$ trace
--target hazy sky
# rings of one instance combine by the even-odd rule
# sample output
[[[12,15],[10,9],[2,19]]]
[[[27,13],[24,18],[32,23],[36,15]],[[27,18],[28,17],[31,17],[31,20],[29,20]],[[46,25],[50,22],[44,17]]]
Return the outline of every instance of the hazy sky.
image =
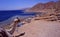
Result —
[[[24,8],[31,7],[40,2],[40,3],[43,2],[43,3],[51,1],[58,1],[56,0],[0,0],[0,10],[11,10],[20,9]]]

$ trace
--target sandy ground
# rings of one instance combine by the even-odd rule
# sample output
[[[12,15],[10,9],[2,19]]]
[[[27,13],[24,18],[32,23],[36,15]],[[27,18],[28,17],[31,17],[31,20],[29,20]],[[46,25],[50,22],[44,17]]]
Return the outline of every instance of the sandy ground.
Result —
[[[17,35],[21,33],[25,32],[25,35],[21,36],[22,37],[60,37],[60,23],[58,22],[53,22],[49,21],[39,20],[38,21],[36,20],[34,21],[33,21],[30,23],[28,23],[18,28],[18,33],[16,30],[13,35]]]

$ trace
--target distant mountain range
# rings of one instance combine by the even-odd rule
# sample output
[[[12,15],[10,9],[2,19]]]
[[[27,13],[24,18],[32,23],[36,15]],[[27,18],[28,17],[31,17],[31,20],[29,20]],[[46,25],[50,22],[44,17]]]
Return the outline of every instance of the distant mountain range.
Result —
[[[32,7],[33,8],[26,9],[27,12],[43,12],[51,10],[60,10],[60,1],[55,2],[51,1],[52,2],[43,3],[39,3]]]

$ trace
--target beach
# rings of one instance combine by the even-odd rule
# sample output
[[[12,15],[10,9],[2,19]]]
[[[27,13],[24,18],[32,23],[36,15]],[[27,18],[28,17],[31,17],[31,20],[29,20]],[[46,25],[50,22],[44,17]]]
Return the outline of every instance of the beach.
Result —
[[[16,30],[13,35],[19,35],[20,33],[24,33],[24,32],[26,33],[22,36],[19,37],[60,37],[60,23],[56,21],[51,21],[39,20],[33,20],[29,23],[27,23],[20,27],[18,27],[18,33]]]

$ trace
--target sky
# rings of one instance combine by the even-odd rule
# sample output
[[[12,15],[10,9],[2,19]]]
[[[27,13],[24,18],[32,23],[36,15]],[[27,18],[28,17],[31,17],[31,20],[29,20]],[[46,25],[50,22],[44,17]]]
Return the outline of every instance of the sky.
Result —
[[[20,9],[29,8],[33,6],[38,3],[45,3],[51,1],[58,1],[56,0],[0,0],[0,10],[16,10]]]

